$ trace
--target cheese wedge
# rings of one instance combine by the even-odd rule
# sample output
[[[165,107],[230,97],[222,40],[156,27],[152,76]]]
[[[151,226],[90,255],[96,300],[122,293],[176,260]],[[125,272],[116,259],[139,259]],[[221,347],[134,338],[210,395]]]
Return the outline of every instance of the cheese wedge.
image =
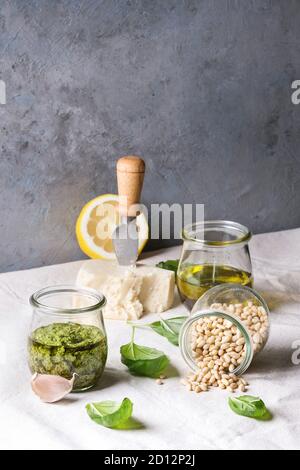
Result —
[[[115,261],[93,260],[84,262],[78,273],[77,280],[77,285],[81,287],[87,287],[92,288],[100,292],[106,297],[107,303],[103,312],[105,318],[121,320],[135,320],[140,318],[144,313],[160,313],[167,310],[172,307],[174,300],[175,276],[173,272],[150,266],[139,264],[135,268],[130,268],[117,265]]]

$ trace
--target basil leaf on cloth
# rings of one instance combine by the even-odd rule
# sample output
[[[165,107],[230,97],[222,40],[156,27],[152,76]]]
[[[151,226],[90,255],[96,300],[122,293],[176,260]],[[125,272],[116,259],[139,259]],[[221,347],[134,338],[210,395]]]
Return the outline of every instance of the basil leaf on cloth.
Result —
[[[130,373],[134,375],[156,378],[164,371],[169,364],[169,360],[167,356],[161,351],[134,343],[133,340],[129,343],[124,345],[120,347],[121,359],[122,363],[128,367]]]
[[[239,415],[255,419],[262,420],[266,420],[271,418],[271,415],[264,403],[261,399],[257,397],[249,396],[245,395],[239,397],[229,398],[229,405],[232,411]]]
[[[183,325],[188,318],[184,316],[182,317],[177,317],[164,320],[165,319],[161,319],[148,325],[154,331],[160,335],[166,338],[171,343],[177,346],[179,345],[179,337],[180,331]]]
[[[94,422],[98,424],[109,428],[116,429],[126,429],[126,424],[128,421],[128,428],[131,428],[131,419],[133,408],[133,404],[129,398],[124,398],[122,402],[118,403],[113,401],[104,401],[96,403],[91,403],[86,405],[86,409],[89,416]]]

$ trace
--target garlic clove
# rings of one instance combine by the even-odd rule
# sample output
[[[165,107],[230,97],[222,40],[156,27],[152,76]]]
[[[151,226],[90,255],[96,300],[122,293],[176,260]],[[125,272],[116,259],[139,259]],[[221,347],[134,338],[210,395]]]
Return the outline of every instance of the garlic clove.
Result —
[[[53,403],[58,401],[62,399],[72,391],[75,379],[77,375],[74,372],[72,379],[69,380],[65,378],[58,376],[54,375],[38,374],[37,373],[33,375],[31,382],[31,386],[33,391],[43,402],[48,403]]]

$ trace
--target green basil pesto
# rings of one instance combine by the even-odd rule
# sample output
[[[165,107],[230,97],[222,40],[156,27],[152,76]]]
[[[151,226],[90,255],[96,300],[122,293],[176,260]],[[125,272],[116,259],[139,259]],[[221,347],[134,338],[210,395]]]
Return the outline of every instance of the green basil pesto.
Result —
[[[55,323],[47,326],[38,328],[32,333],[28,343],[29,359],[29,365],[32,373],[58,375],[70,379],[75,372],[78,376],[75,381],[74,387],[74,391],[84,390],[95,385],[102,374],[104,369],[107,357],[107,344],[106,337],[100,329],[94,326],[83,325],[74,323]]]

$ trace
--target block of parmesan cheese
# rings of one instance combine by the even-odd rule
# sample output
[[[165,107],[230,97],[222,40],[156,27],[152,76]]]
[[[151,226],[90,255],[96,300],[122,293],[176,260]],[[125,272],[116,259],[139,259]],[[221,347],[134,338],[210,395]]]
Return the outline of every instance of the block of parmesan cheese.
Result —
[[[77,286],[92,288],[103,294],[106,298],[107,302],[103,312],[105,318],[123,320],[134,320],[139,318],[145,313],[160,313],[167,310],[172,307],[174,299],[175,279],[174,273],[160,268],[139,264],[133,268],[121,266],[112,261],[96,260],[90,260],[84,262],[78,273],[77,280]]]

